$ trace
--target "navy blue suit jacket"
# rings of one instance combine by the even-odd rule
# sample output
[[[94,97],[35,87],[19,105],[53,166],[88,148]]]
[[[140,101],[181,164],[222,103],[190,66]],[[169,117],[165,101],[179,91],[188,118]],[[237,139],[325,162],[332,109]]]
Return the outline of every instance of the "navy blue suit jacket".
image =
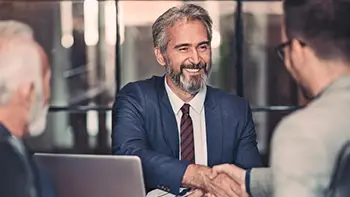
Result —
[[[177,194],[181,186],[182,178],[189,163],[188,162],[179,160],[179,136],[177,122],[165,89],[164,77],[154,77],[146,80],[130,83],[123,87],[116,96],[116,100],[113,107],[114,120],[113,121],[112,144],[112,153],[118,155],[135,155],[140,157],[142,162],[145,181],[147,191],[157,188]],[[207,142],[208,165],[212,166],[225,163],[231,163],[243,168],[248,168],[257,167],[261,165],[259,153],[257,147],[255,128],[253,121],[249,104],[243,99],[208,86],[206,98],[204,103],[206,124]]]
[[[20,154],[10,142],[12,137],[9,131],[0,123],[0,196],[3,197],[55,197],[56,193],[51,179],[44,167],[37,163],[32,160],[32,153],[30,153],[26,150],[28,158]],[[32,194],[31,190],[36,191]]]

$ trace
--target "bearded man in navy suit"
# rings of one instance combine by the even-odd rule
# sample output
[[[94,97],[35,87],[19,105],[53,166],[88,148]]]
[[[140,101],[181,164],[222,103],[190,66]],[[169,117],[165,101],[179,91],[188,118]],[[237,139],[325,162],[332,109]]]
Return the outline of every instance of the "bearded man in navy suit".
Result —
[[[261,165],[256,139],[256,134],[249,103],[242,98],[226,93],[221,90],[206,85],[207,78],[211,68],[211,55],[212,21],[206,10],[199,6],[191,4],[186,4],[180,7],[173,7],[160,16],[155,22],[152,27],[154,51],[158,63],[166,69],[166,75],[161,77],[154,76],[150,79],[129,83],[118,92],[114,106],[114,127],[112,135],[112,152],[116,155],[135,155],[141,158],[147,192],[153,189],[160,189],[178,195],[184,194],[192,189],[194,191],[199,190],[223,197],[235,196],[241,190],[229,177],[223,174],[215,174],[210,167],[218,164],[229,163],[245,168],[257,167]]]

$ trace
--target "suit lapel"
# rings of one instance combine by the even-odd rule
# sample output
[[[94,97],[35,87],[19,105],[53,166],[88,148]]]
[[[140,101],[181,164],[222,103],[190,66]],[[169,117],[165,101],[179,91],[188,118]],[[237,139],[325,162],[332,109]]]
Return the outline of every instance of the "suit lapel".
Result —
[[[160,95],[159,93],[160,99],[160,110],[162,122],[162,131],[165,137],[166,142],[170,147],[174,155],[174,157],[179,158],[179,137],[177,121],[173,111],[167,94],[165,89],[164,82],[164,77],[162,77],[159,85]]]
[[[220,109],[217,105],[212,91],[214,91],[209,87],[208,86],[206,99],[204,104],[205,106],[205,118],[206,124],[207,142],[208,162],[208,166],[212,166],[221,162],[222,148],[223,141],[222,122],[221,114]]]

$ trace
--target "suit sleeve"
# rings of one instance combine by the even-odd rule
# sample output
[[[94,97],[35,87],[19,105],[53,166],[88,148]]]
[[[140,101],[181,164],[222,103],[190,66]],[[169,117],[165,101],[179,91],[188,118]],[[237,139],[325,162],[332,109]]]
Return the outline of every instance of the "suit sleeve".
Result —
[[[19,156],[12,146],[8,142],[0,140],[0,145],[0,191],[1,197],[33,197],[33,194],[30,194],[28,190],[28,178],[26,174],[26,170]]]
[[[329,156],[335,154],[330,154],[327,140],[324,140],[323,131],[331,131],[333,128],[319,121],[320,117],[310,120],[303,116],[299,117],[299,115],[290,116],[284,119],[278,126],[274,134],[272,141],[271,166],[273,174],[274,190],[273,189],[274,196],[283,197],[313,197],[324,196],[324,188],[329,187],[329,167],[325,161],[325,158],[332,160]],[[315,133],[320,133],[320,136],[315,136]]]
[[[260,167],[261,165],[261,160],[259,152],[257,147],[256,134],[254,122],[253,122],[251,110],[249,105],[246,101],[246,106],[244,112],[245,116],[243,124],[244,124],[243,130],[240,137],[237,153],[236,154],[235,165],[245,169],[249,169],[255,167]]]
[[[141,89],[137,86],[133,84],[128,84],[117,94],[113,109],[114,111],[114,126],[112,134],[112,152],[116,155],[134,155],[139,157],[142,161],[143,173],[145,179],[146,189],[161,189],[170,192],[177,195],[181,186],[182,178],[189,164],[188,162],[179,160],[165,155],[160,154],[151,150],[147,138],[147,133],[144,127],[145,121],[144,115],[145,113],[145,101],[143,97]]]
[[[253,168],[250,172],[250,178],[246,185],[247,190],[251,197],[271,197],[273,192],[273,188],[272,183],[273,185],[271,168]],[[246,176],[246,180],[247,182],[247,177],[248,173]]]

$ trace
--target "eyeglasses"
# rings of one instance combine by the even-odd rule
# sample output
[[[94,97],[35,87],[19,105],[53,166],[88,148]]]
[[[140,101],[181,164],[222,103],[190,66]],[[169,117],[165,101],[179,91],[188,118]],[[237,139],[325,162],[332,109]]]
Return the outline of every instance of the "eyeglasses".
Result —
[[[276,51],[278,56],[281,60],[283,63],[285,56],[284,48],[288,46],[290,46],[290,45],[292,42],[292,40],[291,40],[284,42],[277,46]],[[300,41],[298,41],[302,47],[306,46],[306,44],[304,42]]]

